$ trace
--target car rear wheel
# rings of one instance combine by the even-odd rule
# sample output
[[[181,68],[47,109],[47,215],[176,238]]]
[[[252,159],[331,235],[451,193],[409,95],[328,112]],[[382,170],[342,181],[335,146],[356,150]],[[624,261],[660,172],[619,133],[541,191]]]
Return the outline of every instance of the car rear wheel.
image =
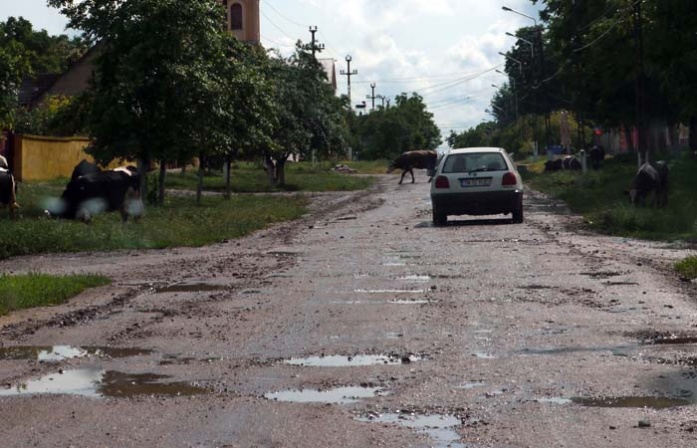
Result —
[[[522,205],[521,207],[513,211],[512,215],[513,217],[513,223],[520,224],[524,222],[524,217]]]
[[[433,213],[433,224],[437,226],[442,226],[446,224],[447,222],[447,215],[440,213],[439,213],[434,210]]]

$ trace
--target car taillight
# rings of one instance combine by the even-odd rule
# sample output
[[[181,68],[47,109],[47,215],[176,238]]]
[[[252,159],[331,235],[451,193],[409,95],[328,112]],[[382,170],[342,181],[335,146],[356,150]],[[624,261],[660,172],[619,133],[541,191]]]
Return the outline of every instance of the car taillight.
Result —
[[[449,189],[450,187],[448,178],[444,176],[438,176],[435,181],[435,188],[440,189]]]
[[[502,181],[502,186],[513,186],[517,185],[517,179],[514,173],[510,172],[508,172],[504,174]]]

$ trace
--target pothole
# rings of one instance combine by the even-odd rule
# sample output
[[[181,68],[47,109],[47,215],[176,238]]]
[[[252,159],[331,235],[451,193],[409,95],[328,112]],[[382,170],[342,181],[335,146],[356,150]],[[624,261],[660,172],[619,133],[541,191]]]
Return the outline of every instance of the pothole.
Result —
[[[204,388],[181,382],[168,383],[162,382],[169,376],[150,374],[129,374],[120,372],[97,369],[76,369],[44,376],[38,379],[29,380],[0,391],[0,396],[17,396],[49,394],[72,395],[96,398],[123,398],[152,395],[165,396],[191,396],[205,394],[209,392]]]
[[[225,291],[231,289],[228,285],[208,283],[182,283],[154,289],[156,294],[172,293],[201,292]]]
[[[363,422],[367,422],[387,424],[394,424],[428,434],[433,443],[431,446],[437,448],[465,448],[467,445],[460,443],[461,437],[454,429],[463,425],[460,417],[449,415],[402,413],[388,413],[386,414],[371,414],[366,417],[358,417],[356,420]]]
[[[649,396],[637,396],[633,397],[609,397],[593,398],[579,397],[571,398],[571,402],[587,407],[610,408],[641,408],[664,409],[692,405],[690,401],[680,398]]]
[[[349,367],[362,366],[385,365],[393,365],[410,364],[422,360],[421,357],[414,355],[407,355],[401,356],[394,353],[389,355],[367,355],[345,356],[338,355],[324,356],[317,356],[302,358],[292,358],[283,362],[287,364],[306,367]]]
[[[430,300],[426,299],[416,299],[412,300],[406,299],[395,299],[397,300],[393,300],[389,301],[390,304],[403,305],[421,305],[437,303],[437,301]]]
[[[67,345],[58,345],[54,346],[29,346],[7,347],[0,348],[0,360],[36,360],[40,362],[59,362],[70,359],[89,357],[93,356],[101,358],[123,358],[147,355],[152,353],[152,350],[133,348],[99,347],[78,347]]]
[[[360,387],[341,387],[332,389],[320,390],[309,389],[297,390],[288,390],[268,393],[264,395],[264,398],[274,401],[297,403],[313,403],[336,404],[348,404],[355,403],[364,399],[387,395],[386,389],[375,387]]]

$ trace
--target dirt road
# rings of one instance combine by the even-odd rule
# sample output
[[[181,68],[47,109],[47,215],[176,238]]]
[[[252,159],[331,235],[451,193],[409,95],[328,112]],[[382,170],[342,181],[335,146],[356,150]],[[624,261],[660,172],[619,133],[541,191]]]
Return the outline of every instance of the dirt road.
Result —
[[[312,213],[301,221],[203,249],[48,256],[13,259],[0,264],[0,272],[98,272],[114,278],[114,284],[82,295],[64,306],[16,313],[0,320],[0,445],[4,447],[497,447],[697,447],[697,356],[697,316],[693,285],[680,282],[666,267],[687,252],[677,247],[594,235],[581,230],[579,219],[566,213],[564,207],[531,192],[526,199],[526,224],[516,226],[505,220],[460,220],[438,229],[431,226],[427,183],[401,185],[389,176],[372,192],[316,196]]]

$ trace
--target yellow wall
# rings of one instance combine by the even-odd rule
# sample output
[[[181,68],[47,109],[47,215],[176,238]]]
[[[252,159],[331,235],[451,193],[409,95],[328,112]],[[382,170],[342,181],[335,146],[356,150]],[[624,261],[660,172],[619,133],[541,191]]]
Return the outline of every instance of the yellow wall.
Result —
[[[18,135],[15,156],[15,169],[14,173],[18,181],[36,181],[49,180],[61,177],[70,177],[75,166],[83,159],[93,162],[93,158],[85,153],[84,149],[92,142],[86,138],[75,137],[67,138],[48,137],[28,135]],[[114,162],[109,168],[120,166],[122,164]]]

